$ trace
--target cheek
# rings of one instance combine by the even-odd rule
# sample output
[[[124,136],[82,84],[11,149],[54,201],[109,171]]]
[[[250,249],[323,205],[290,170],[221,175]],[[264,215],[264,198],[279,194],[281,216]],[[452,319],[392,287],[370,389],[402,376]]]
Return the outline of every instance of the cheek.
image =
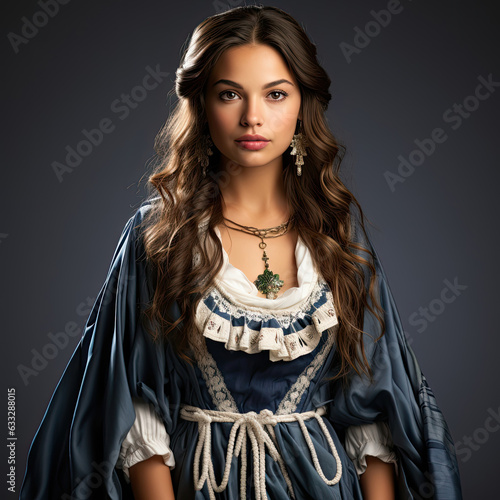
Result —
[[[271,120],[270,124],[274,130],[282,132],[290,131],[291,134],[295,129],[297,120],[298,110],[295,109],[295,106],[288,106],[277,110],[273,112],[271,116],[270,115]]]
[[[226,110],[216,107],[212,111],[211,117],[210,121],[215,133],[227,131],[233,129],[234,118]]]

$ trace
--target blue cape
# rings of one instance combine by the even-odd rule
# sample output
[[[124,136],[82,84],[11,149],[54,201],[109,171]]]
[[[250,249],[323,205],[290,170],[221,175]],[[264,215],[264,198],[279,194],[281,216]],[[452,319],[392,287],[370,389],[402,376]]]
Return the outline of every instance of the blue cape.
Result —
[[[182,361],[168,343],[155,346],[141,323],[139,312],[152,298],[153,282],[137,227],[152,204],[148,199],[126,223],[113,256],[107,276],[85,325],[83,334],[52,396],[43,419],[30,447],[20,500],[133,499],[132,490],[121,469],[116,468],[122,442],[136,419],[131,397],[141,397],[152,404],[163,419],[167,433],[172,435],[177,427],[183,395],[171,381],[178,377],[187,382],[184,392],[195,394],[199,389],[194,382],[193,367]],[[398,458],[397,499],[461,500],[460,478],[453,442],[448,427],[404,334],[400,319],[377,253],[375,263],[378,278],[377,291],[381,305],[385,312],[386,334],[375,344],[380,326],[367,310],[364,321],[366,355],[375,374],[375,383],[370,385],[359,377],[352,375],[348,388],[332,383],[328,418],[340,437],[347,426],[386,420],[389,426]],[[373,250],[371,243],[363,239],[356,221],[356,234],[359,242]],[[167,311],[173,320],[180,315],[175,302]]]

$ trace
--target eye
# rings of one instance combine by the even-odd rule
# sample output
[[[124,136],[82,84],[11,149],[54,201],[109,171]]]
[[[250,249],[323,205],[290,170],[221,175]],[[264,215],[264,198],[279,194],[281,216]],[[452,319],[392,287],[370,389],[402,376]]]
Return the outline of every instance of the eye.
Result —
[[[222,96],[226,94],[230,94],[237,95],[235,92],[228,90],[227,91],[221,92],[219,95],[219,97],[223,100],[227,101],[236,100],[234,99],[223,99]]]
[[[270,97],[271,95],[278,96],[282,96],[282,98],[271,98],[271,100],[276,101],[282,101],[286,99],[287,96],[288,98],[288,93],[284,91],[278,90],[280,91],[273,91],[268,94]],[[233,98],[223,98],[224,95],[231,95],[235,96],[239,95],[237,94],[233,91],[228,90],[220,93],[219,96],[223,101],[228,101],[237,100]]]
[[[268,95],[276,94],[281,95],[284,97],[281,99],[273,99],[271,100],[277,101],[281,101],[285,100],[288,95],[288,93],[284,91],[273,91]]]

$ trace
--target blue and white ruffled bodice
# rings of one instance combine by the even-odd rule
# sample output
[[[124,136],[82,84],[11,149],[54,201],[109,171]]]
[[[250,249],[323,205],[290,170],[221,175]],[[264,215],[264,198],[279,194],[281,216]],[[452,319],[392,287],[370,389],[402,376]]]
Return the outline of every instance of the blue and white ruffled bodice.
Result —
[[[199,303],[196,318],[196,324],[205,337],[225,344],[226,349],[234,351],[239,350],[252,354],[263,351],[269,351],[269,360],[274,361],[290,361],[298,357],[311,352],[316,348],[323,332],[338,323],[331,292],[327,284],[318,274],[306,245],[298,238],[295,253],[298,271],[298,286],[290,288],[273,300],[258,296],[258,290],[242,271],[231,264],[225,249],[223,252],[224,264],[217,278],[215,287],[210,294]],[[221,232],[216,228],[219,238]]]
[[[244,412],[268,408],[277,415],[308,410],[325,366],[333,350],[338,321],[331,290],[316,268],[309,250],[299,235],[295,250],[298,286],[289,288],[275,299],[268,299],[259,295],[257,288],[242,271],[231,264],[227,253],[223,248],[223,265],[216,278],[214,285],[198,303],[195,321],[198,331],[194,347],[200,387],[206,387],[205,401],[207,406],[221,411]],[[384,422],[351,427],[346,430],[346,450],[360,475],[366,468],[366,454],[374,455],[387,462],[396,462],[389,430]],[[149,446],[143,445],[150,457],[155,446],[167,465],[172,467],[173,455],[157,444],[161,425],[151,408],[147,409],[138,401],[134,401],[138,420],[124,444],[121,454],[124,469],[145,458],[130,457],[131,453],[143,457],[133,445],[138,425],[150,429],[149,433],[154,436]],[[170,437],[165,432],[163,445],[168,444]],[[216,226],[216,234],[221,238],[220,232]]]

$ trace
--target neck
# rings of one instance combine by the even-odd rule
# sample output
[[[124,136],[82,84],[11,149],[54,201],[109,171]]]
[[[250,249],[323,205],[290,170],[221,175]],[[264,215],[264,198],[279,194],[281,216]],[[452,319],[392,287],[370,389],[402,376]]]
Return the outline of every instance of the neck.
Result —
[[[287,221],[290,215],[290,211],[285,193],[282,168],[282,160],[281,156],[274,161],[262,166],[244,167],[226,159],[222,159],[222,169],[224,173],[220,178],[219,184],[222,200],[223,216],[241,224],[262,227],[275,226]]]

